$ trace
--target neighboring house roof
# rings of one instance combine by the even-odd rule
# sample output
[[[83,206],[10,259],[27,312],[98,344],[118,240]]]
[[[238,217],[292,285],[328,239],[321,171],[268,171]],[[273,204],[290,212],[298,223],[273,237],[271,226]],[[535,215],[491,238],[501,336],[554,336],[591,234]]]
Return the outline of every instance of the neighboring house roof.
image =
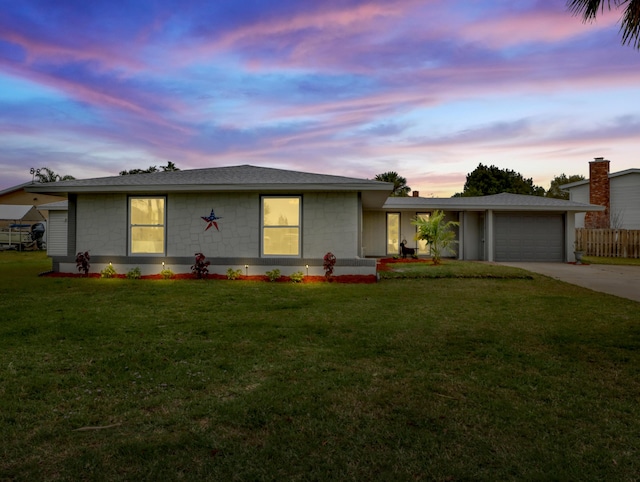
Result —
[[[37,208],[32,205],[0,205],[0,220],[21,221],[42,221],[44,218]]]
[[[627,175],[632,174],[640,174],[640,169],[633,168],[613,173],[609,173],[609,179],[613,178]],[[588,185],[590,181],[589,179],[586,179],[558,186],[560,189],[565,190],[584,185]]]
[[[20,191],[24,188],[32,184],[32,182],[28,182],[21,184],[13,186],[12,186],[3,190],[0,190],[0,196],[4,196],[4,195]]]
[[[27,186],[25,190],[52,194],[67,193],[107,193],[124,192],[128,193],[179,192],[206,192],[251,191],[271,192],[294,191],[300,192],[319,191],[356,191],[363,192],[363,204],[381,206],[393,188],[393,184],[379,181],[261,167],[242,165],[237,166],[161,172],[64,181]]]
[[[403,209],[421,211],[425,211],[437,209],[447,211],[499,210],[504,211],[544,211],[573,212],[602,211],[606,208],[601,206],[545,197],[505,193],[495,194],[496,195],[466,197],[436,198],[408,197],[389,197],[382,208],[387,209]]]

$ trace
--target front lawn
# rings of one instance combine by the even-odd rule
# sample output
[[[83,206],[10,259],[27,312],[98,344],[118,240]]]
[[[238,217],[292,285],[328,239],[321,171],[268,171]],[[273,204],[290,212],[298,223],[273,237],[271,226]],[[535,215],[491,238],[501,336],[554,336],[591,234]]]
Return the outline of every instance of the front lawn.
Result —
[[[532,274],[521,269],[491,263],[443,259],[439,264],[434,265],[431,259],[384,259],[378,263],[378,272],[381,279],[404,278],[481,278],[508,279],[532,279]]]
[[[36,277],[51,266],[42,253],[0,253],[0,480],[566,480],[634,480],[640,472],[640,318],[637,302],[593,292],[539,275],[424,279],[384,279],[375,284],[301,284],[216,280],[168,280],[84,279]]]
[[[640,266],[640,258],[631,258],[609,257],[583,256],[583,263],[594,264],[619,265],[625,265]]]

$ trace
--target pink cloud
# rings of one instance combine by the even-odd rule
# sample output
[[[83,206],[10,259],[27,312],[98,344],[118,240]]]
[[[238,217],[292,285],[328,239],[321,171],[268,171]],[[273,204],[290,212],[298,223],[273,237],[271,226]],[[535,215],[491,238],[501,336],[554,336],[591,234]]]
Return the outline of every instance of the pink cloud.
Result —
[[[584,24],[580,18],[572,16],[567,10],[555,10],[553,11],[527,11],[517,15],[504,16],[489,20],[484,20],[465,26],[460,32],[462,37],[469,41],[480,41],[494,47],[506,47],[524,43],[537,42],[552,43],[565,40],[589,33],[596,29],[601,30],[610,29],[619,19],[619,14],[605,10],[593,24]]]
[[[32,33],[28,36],[16,30],[5,30],[2,34],[2,38],[23,48],[26,53],[26,64],[32,64],[39,61],[44,61],[49,63],[84,62],[92,62],[104,69],[126,69],[134,71],[140,71],[147,67],[143,62],[135,58],[131,53],[136,47],[128,44],[127,49],[122,49],[120,44],[115,42],[99,44],[88,39],[79,39],[71,45],[64,45],[52,39],[37,36]],[[124,51],[130,55],[123,55]]]

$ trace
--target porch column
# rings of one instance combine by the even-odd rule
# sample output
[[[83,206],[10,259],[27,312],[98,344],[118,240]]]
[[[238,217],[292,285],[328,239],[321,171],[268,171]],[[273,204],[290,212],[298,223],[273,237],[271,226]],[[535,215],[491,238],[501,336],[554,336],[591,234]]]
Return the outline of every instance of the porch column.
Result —
[[[458,260],[464,259],[464,241],[465,223],[465,219],[464,212],[460,211],[458,214],[458,224],[459,222],[458,231]]]

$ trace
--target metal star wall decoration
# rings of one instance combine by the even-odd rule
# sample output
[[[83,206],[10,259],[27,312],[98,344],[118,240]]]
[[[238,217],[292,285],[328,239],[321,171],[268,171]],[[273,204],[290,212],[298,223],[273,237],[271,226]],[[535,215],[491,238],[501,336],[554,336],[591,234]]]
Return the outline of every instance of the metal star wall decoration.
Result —
[[[218,225],[216,221],[223,218],[216,216],[213,209],[212,208],[210,215],[206,217],[201,217],[204,221],[208,223],[208,224],[205,230],[206,232],[213,225],[219,231]]]

